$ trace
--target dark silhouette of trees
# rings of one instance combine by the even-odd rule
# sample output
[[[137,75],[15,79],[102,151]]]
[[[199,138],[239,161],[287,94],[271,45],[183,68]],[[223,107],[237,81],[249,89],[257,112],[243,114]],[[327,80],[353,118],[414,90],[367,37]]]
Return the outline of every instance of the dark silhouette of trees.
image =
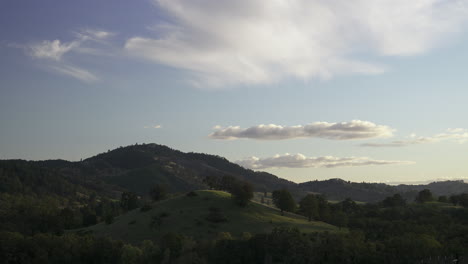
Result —
[[[158,201],[162,200],[166,198],[168,192],[167,190],[167,186],[166,186],[162,184],[155,184],[150,190],[149,194],[154,201]]]
[[[243,207],[247,206],[248,202],[253,198],[253,187],[249,182],[240,181],[233,183],[231,190],[231,192],[233,199],[239,206]]]
[[[438,202],[447,203],[449,202],[449,200],[447,196],[443,195],[444,196],[439,196],[438,198]]]
[[[216,189],[226,191],[232,194],[233,199],[235,203],[244,208],[253,197],[253,187],[251,183],[246,181],[239,180],[232,176],[228,175],[225,175],[220,178],[213,176],[208,176],[204,179],[204,183],[208,185],[212,189]]]
[[[288,190],[284,189],[280,189],[282,190],[277,190],[273,191],[272,196],[273,202],[277,208],[278,207],[281,211],[281,214],[284,215],[284,211],[291,212],[295,210],[296,206],[296,204],[291,194]]]
[[[132,210],[138,208],[138,198],[136,194],[132,192],[125,192],[121,194],[120,206],[126,211]]]
[[[301,213],[305,215],[308,219],[310,221],[313,219],[317,219],[319,214],[319,211],[318,200],[315,195],[311,194],[307,194],[299,203],[300,208],[299,209]]]
[[[455,195],[450,196],[450,202],[451,202],[455,205],[459,205],[465,207],[465,208],[468,207],[468,193],[461,193],[463,194]]]
[[[423,203],[433,201],[434,199],[430,190],[429,189],[425,189],[421,191],[420,191],[417,196],[415,200],[419,203]]]
[[[396,194],[392,196],[385,198],[382,202],[383,207],[390,207],[405,206],[406,204],[406,200],[404,200],[400,194]]]

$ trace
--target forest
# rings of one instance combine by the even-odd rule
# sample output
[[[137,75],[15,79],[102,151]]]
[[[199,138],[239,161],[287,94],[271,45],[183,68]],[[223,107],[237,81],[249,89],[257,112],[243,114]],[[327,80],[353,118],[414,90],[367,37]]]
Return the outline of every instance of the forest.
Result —
[[[247,180],[227,174],[205,176],[201,181],[208,193],[217,190],[233,206],[208,207],[209,215],[199,221],[197,232],[210,233],[205,237],[193,236],[188,229],[170,229],[171,222],[166,220],[182,218],[176,210],[153,216],[152,225],[161,226],[156,236],[141,240],[121,239],[115,236],[93,233],[92,228],[110,228],[127,215],[141,215],[152,212],[177,199],[192,199],[194,207],[205,200],[198,187],[188,191],[171,192],[171,186],[164,183],[158,183],[148,187],[146,194],[132,192],[120,186],[107,183],[93,173],[85,174],[63,167],[64,162],[49,162],[46,166],[39,162],[13,161],[0,161],[0,263],[468,263],[468,193],[455,193],[451,195],[437,195],[428,189],[411,192],[416,195],[409,200],[406,195],[396,193],[376,202],[360,202],[349,198],[337,201],[318,193],[294,193],[286,187],[263,191]],[[258,231],[245,228],[244,232],[238,232],[241,227],[237,226],[235,231],[223,230],[223,226],[234,225],[236,215],[263,213],[272,219],[262,224],[273,223],[275,217],[282,217],[293,224],[287,225],[272,225],[268,231]],[[326,224],[334,229],[325,230],[303,229],[307,222]],[[91,169],[85,167],[74,170],[86,171]]]

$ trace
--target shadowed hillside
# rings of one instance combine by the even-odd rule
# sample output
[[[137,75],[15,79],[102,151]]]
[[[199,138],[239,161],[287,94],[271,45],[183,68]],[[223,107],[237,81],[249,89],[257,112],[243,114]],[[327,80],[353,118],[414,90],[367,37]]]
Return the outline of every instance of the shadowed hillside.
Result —
[[[91,232],[99,236],[107,236],[131,242],[137,242],[146,239],[156,239],[169,232],[183,233],[188,236],[198,239],[214,238],[222,232],[229,232],[232,236],[240,238],[245,231],[253,234],[270,232],[274,227],[296,227],[303,232],[308,233],[316,231],[334,231],[339,229],[331,225],[321,222],[308,222],[305,217],[294,214],[288,214],[281,216],[278,210],[256,203],[251,203],[245,208],[237,206],[232,200],[230,194],[219,191],[199,191],[190,193],[193,195],[183,195],[153,204],[151,210],[143,212],[139,209],[134,210],[124,215],[117,217],[113,223],[109,225],[103,223],[81,230],[81,232]]]

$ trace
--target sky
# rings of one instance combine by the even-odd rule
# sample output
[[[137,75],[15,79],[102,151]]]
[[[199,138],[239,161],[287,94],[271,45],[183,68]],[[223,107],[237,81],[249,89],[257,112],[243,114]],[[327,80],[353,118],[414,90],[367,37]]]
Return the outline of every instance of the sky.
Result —
[[[122,146],[145,143],[158,143],[180,150],[220,155],[247,168],[266,171],[295,182],[336,178],[354,181],[397,183],[468,178],[468,73],[468,0],[274,0],[270,1],[250,0],[127,0],[36,1],[0,1],[0,159],[22,159],[33,160],[56,159],[79,160]]]

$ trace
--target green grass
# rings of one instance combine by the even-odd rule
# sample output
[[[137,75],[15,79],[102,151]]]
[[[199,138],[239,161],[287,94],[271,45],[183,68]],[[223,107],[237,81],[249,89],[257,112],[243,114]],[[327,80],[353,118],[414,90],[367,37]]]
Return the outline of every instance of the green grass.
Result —
[[[137,243],[145,239],[156,239],[168,232],[177,232],[198,239],[208,239],[213,238],[220,232],[230,232],[233,237],[240,237],[244,231],[252,234],[269,232],[275,227],[283,226],[296,227],[302,232],[307,233],[321,231],[338,231],[337,227],[321,222],[309,222],[304,217],[290,213],[281,216],[279,210],[253,202],[244,208],[236,206],[228,193],[217,191],[197,191],[198,196],[190,197],[183,195],[153,204],[153,208],[146,212],[142,212],[138,209],[132,211],[115,219],[114,223],[107,225],[103,223],[80,230],[89,231],[99,236],[108,236],[133,243]],[[210,208],[219,208],[220,213],[227,218],[227,222],[216,223],[210,222],[206,218],[210,213]],[[150,225],[154,217],[161,219],[160,225]]]

